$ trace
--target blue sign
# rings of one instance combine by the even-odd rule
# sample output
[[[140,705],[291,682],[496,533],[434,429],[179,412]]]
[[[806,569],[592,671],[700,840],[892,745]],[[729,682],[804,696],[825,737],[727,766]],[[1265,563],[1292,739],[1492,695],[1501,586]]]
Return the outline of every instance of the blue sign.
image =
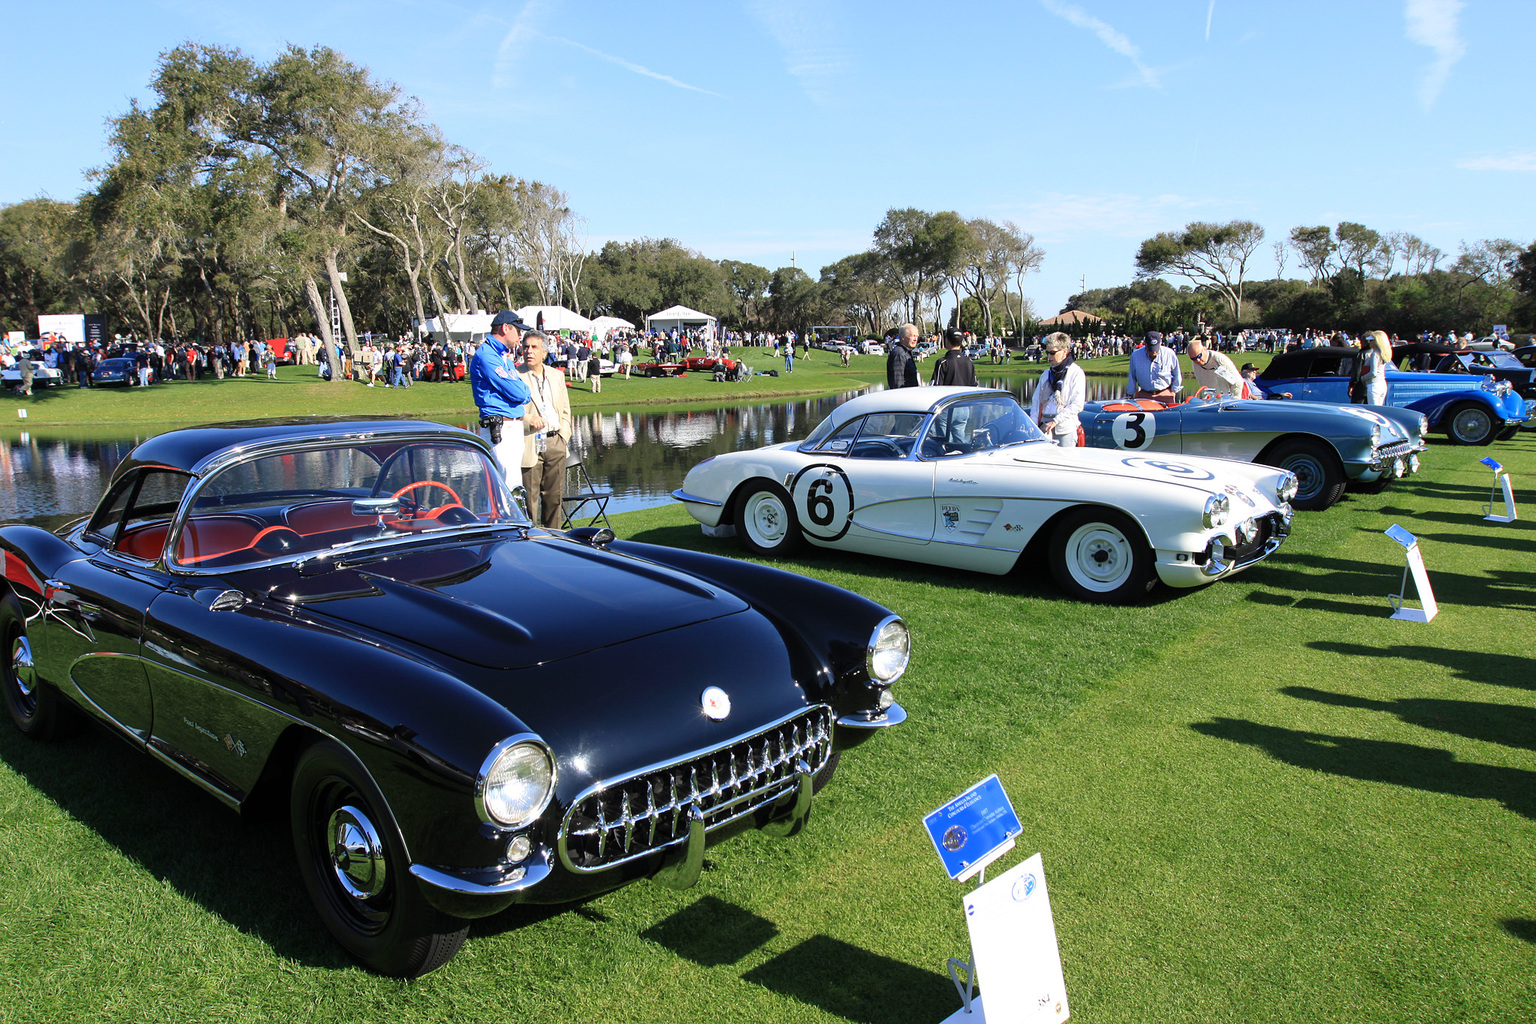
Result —
[[[1406,548],[1412,548],[1417,542],[1416,537],[1400,526],[1400,525],[1394,524],[1384,532],[1386,535]]]
[[[993,774],[945,805],[924,817],[924,824],[949,876],[959,878],[999,848],[1010,844],[1022,831],[1022,826],[997,776]]]
[[[1479,460],[1483,464],[1489,466],[1496,474],[1502,471],[1502,465],[1490,457],[1485,457]]]

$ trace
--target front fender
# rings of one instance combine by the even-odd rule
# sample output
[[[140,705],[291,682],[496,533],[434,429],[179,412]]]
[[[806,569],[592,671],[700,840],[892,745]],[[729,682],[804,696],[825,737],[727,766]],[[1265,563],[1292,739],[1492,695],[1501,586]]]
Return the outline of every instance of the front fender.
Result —
[[[802,646],[814,665],[809,683],[814,689],[807,696],[830,703],[839,716],[872,710],[879,690],[871,685],[865,663],[868,644],[878,626],[894,614],[887,608],[843,588],[794,573],[748,561],[688,550],[631,541],[613,541],[607,545],[611,550],[687,572],[740,597],[776,624],[791,647]]]

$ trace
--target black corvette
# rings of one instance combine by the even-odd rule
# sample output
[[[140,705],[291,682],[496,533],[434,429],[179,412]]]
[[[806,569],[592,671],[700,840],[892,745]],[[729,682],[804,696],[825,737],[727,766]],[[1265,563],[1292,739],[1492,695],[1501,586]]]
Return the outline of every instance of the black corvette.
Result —
[[[77,718],[93,719],[237,809],[264,793],[286,798],[301,875],[320,917],[337,940],[372,970],[406,977],[426,973],[454,956],[471,920],[520,902],[556,903],[588,896],[645,876],[683,887],[699,878],[705,846],[744,827],[794,835],[844,749],[907,717],[889,689],[908,664],[909,637],[903,620],[876,604],[827,584],[747,562],[614,539],[610,530],[547,532],[530,525],[478,437],[437,423],[388,422],[227,425],[174,431],[141,443],[119,467],[94,515],[52,532],[21,524],[0,528],[5,702],[15,726],[37,740],[62,736]]]

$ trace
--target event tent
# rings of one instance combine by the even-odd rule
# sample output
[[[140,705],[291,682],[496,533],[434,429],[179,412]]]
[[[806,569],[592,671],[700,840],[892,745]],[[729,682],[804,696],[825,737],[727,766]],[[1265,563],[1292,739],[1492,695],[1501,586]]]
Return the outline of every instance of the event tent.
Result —
[[[459,341],[481,341],[489,332],[494,314],[486,313],[461,314],[453,313],[446,313],[430,318],[418,325],[421,331],[441,336],[446,334],[446,340]]]
[[[613,329],[623,329],[634,330],[634,324],[622,318],[611,316],[599,316],[592,321],[594,337],[601,338]]]
[[[681,330],[698,327],[707,327],[712,331],[716,328],[717,318],[681,305],[675,305],[657,313],[645,316],[646,329],[668,331],[675,327]]]
[[[531,326],[537,327],[539,322],[538,317],[543,314],[543,329],[551,332],[563,330],[590,332],[594,330],[593,321],[561,306],[541,305],[530,305],[517,309],[516,313]]]

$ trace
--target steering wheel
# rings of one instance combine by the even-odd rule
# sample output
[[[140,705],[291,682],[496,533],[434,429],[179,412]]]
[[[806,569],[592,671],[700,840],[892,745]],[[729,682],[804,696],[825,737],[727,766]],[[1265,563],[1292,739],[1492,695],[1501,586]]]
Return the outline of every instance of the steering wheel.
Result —
[[[1212,401],[1218,398],[1219,394],[1215,388],[1208,386],[1204,386],[1199,388],[1193,396],[1193,400],[1200,401]]]
[[[393,492],[392,497],[399,498],[415,489],[426,487],[435,487],[443,489],[451,496],[453,504],[464,505],[459,496],[451,487],[444,483],[432,480],[419,480],[408,484]],[[416,503],[419,508],[421,503]]]

